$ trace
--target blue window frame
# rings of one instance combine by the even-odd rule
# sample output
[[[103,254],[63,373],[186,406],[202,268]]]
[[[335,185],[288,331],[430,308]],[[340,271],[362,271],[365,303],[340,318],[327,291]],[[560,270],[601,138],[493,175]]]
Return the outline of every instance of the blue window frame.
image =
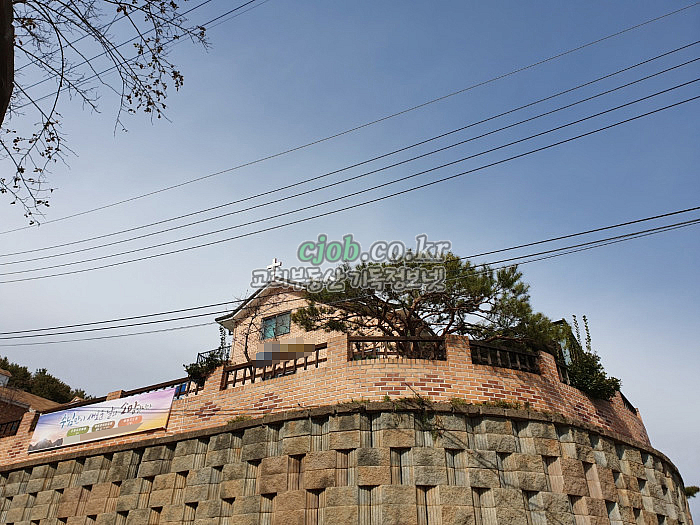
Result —
[[[261,330],[261,339],[269,339],[278,337],[290,333],[291,314],[290,312],[286,312],[281,314],[263,319]]]

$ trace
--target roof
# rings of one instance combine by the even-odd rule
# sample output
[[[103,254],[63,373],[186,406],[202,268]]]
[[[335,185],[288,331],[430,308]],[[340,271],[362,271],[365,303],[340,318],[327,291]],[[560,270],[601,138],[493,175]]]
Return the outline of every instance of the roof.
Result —
[[[0,368],[0,375],[7,376],[7,377],[11,377],[13,375],[8,371]]]
[[[60,406],[61,404],[47,399],[18,389],[5,387],[0,387],[0,402],[4,402],[17,405],[22,405],[36,410],[41,412],[47,410]]]
[[[231,312],[215,319],[216,322],[228,329],[231,330],[239,319],[245,315],[246,309],[257,299],[261,299],[271,290],[277,288],[288,288],[294,291],[302,284],[291,281],[282,279],[273,279],[264,286],[258,289],[240,303],[238,307]]]

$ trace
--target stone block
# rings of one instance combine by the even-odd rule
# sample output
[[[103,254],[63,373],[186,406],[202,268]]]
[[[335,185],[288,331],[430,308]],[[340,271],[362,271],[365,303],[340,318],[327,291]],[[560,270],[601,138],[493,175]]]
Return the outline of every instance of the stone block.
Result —
[[[522,505],[520,509],[504,507],[496,507],[496,517],[498,525],[528,525],[527,515]]]
[[[209,485],[196,485],[186,487],[184,491],[184,503],[196,502],[208,499]]]
[[[6,517],[6,523],[13,523],[20,522],[23,516],[24,510],[23,508],[12,508],[8,510]],[[66,517],[75,513],[73,513],[62,516],[59,515],[58,517]]]
[[[126,525],[148,525],[150,520],[151,512],[151,508],[145,508],[143,509],[134,509],[129,512],[126,521]]]
[[[188,473],[186,481],[187,486],[190,486],[206,484],[210,484],[213,477],[213,471],[212,467],[204,467],[199,469],[193,470]]]
[[[500,481],[498,471],[490,469],[468,468],[469,485],[472,487],[485,488],[495,488],[500,486]]]
[[[159,460],[155,461],[142,462],[139,466],[138,473],[138,477],[153,477],[158,475],[162,473],[163,462]],[[179,460],[183,458],[177,458]],[[195,456],[190,456],[193,458]]]
[[[330,432],[329,437],[329,448],[334,450],[359,448],[360,444],[360,430],[347,430],[345,431],[338,431]]]
[[[73,473],[76,467],[76,460],[65,460],[67,461],[62,461],[58,463],[55,475],[69,474]],[[14,482],[12,476],[12,472],[8,478],[8,484]],[[22,471],[17,471],[18,475]]]
[[[260,443],[265,443],[267,440],[267,426],[258,426],[245,429],[242,438],[242,446],[253,444]]]
[[[39,520],[44,519],[48,517],[48,512],[50,507],[47,503],[42,505],[34,505],[30,512],[30,520],[34,521],[35,520]]]
[[[476,421],[474,428],[474,433],[491,433],[512,435],[512,429],[511,422],[504,418],[485,416]]]
[[[152,490],[154,491],[174,488],[177,474],[175,473],[168,473],[155,476],[153,481]]]
[[[441,511],[442,523],[444,525],[475,525],[475,517],[473,507],[469,506],[458,506],[449,504],[451,505],[442,505]]]
[[[260,494],[280,493],[287,490],[287,473],[282,473],[280,474],[275,474],[261,475],[258,482],[257,491]]]
[[[230,448],[232,443],[233,437],[232,433],[228,432],[211,436],[208,447],[208,452],[220,450],[225,450]]]
[[[159,445],[145,448],[142,458],[142,462],[154,461],[159,460],[168,459],[170,456],[170,451],[166,445]]]
[[[268,446],[267,442],[258,442],[245,445],[243,445],[241,452],[241,460],[245,461],[261,459],[267,456]]]
[[[123,495],[138,494],[141,492],[142,484],[143,480],[139,478],[132,478],[134,479],[124,480],[122,483],[120,489],[120,496]],[[65,490],[64,493],[65,496]]]
[[[30,498],[29,494],[23,494],[14,496],[10,504],[10,509],[19,508],[23,508],[27,506],[29,498]]]
[[[275,525],[305,525],[306,521],[305,516],[305,510],[301,510],[297,508],[283,513],[275,512]],[[328,511],[326,511],[326,517],[328,517]],[[337,522],[340,523],[345,523],[343,522]]]
[[[501,434],[490,433],[486,434],[479,434],[475,435],[475,443],[477,448],[481,449],[492,450],[498,452],[512,453],[517,451],[518,449],[515,436],[506,434]]]
[[[409,485],[387,485],[382,488],[382,505],[416,505],[416,491],[415,486]]]
[[[276,512],[280,514],[286,513],[286,512],[305,508],[306,504],[306,490],[296,490],[294,491],[290,491],[278,494],[275,499],[275,504]]]
[[[261,496],[257,495],[252,496],[241,496],[234,501],[233,510],[233,514],[237,516],[236,520],[236,524],[238,524],[238,515],[249,514],[253,514],[258,515],[260,507]]]
[[[129,511],[138,507],[139,495],[137,494],[129,494],[127,495],[120,495],[117,500],[116,509],[114,509],[118,512]]]
[[[566,458],[562,457],[560,461],[563,476],[566,478],[569,477],[578,477],[585,478],[585,476],[582,462],[578,460],[574,459]]]
[[[221,513],[221,499],[213,499],[199,502],[197,508],[196,512],[196,516],[197,520],[204,518],[218,518]]]
[[[194,468],[195,454],[191,454],[187,455],[178,456],[174,457],[171,464],[170,472],[180,472],[192,470]]]
[[[289,460],[287,456],[277,456],[273,457],[269,457],[262,459],[260,466],[260,472],[262,476],[277,474],[286,474]]]
[[[358,491],[356,486],[343,486],[341,487],[329,487],[325,489],[326,501],[326,507],[345,506],[358,505]],[[383,501],[385,501],[385,496],[383,496]]]
[[[358,523],[358,507],[353,505],[354,506],[347,506],[327,507],[325,510],[326,523],[339,524],[353,524]]]
[[[519,471],[544,473],[543,462],[541,456],[537,455],[517,453],[512,453],[502,460],[502,467],[504,471]]]
[[[357,466],[388,466],[390,463],[390,448],[358,448],[356,452],[357,462]]]
[[[304,436],[299,436],[284,438],[282,441],[282,454],[291,455],[295,455],[308,453],[310,450],[310,435],[302,435]]]
[[[297,437],[310,435],[311,431],[311,422],[309,418],[305,419],[286,421],[280,431],[280,438],[286,439],[287,438]]]
[[[579,477],[570,477],[564,476],[563,481],[563,490],[565,494],[580,496],[588,496],[588,486],[585,478]]]
[[[231,449],[219,449],[208,452],[205,459],[205,466],[221,466],[226,464],[230,461]]]
[[[111,512],[109,513],[103,513],[97,515],[95,521],[95,525],[116,525],[117,520],[117,516],[116,512]]]
[[[413,459],[413,464],[416,466],[437,466],[445,469],[445,454],[444,449],[440,448],[426,447],[415,447],[412,449]]]
[[[382,505],[381,512],[382,518],[381,525],[417,525],[417,516],[415,500],[412,505]]]
[[[311,452],[304,457],[304,468],[306,471],[323,469],[336,469],[336,461],[337,453],[334,449],[329,451]]]
[[[547,481],[544,473],[518,471],[517,474],[519,488],[523,490],[540,492],[547,491]]]
[[[92,470],[83,470],[79,476],[78,475],[77,484],[81,486],[88,485],[92,485],[97,484],[99,480],[102,472],[98,469],[94,469]]]
[[[191,439],[189,440],[178,441],[174,453],[174,457],[186,456],[196,454],[198,447],[198,439]]]
[[[595,516],[606,517],[608,516],[607,507],[605,501],[597,498],[586,497],[585,500],[587,510],[589,515]]]
[[[35,501],[35,505],[46,505],[50,504],[53,500],[54,495],[55,491],[51,490],[46,490],[37,493]]]
[[[425,485],[430,486],[447,484],[447,474],[444,466],[413,466],[415,485]]]
[[[380,485],[389,485],[391,482],[390,466],[357,466],[357,485],[373,486]]]
[[[319,489],[336,486],[336,473],[335,469],[326,469],[324,470],[313,470],[304,472],[303,481],[304,487],[307,489]]]
[[[59,489],[63,489],[69,486],[72,476],[71,474],[64,474],[60,475],[55,475],[51,481],[50,489],[54,490]],[[17,493],[19,487],[18,483],[14,485],[8,485],[6,486],[5,495],[8,497]],[[12,486],[16,487],[14,493],[11,489]]]
[[[439,488],[440,499],[441,503],[459,506],[472,506],[472,491],[471,487],[467,487],[446,485],[441,485]]]
[[[220,494],[221,498],[237,498],[243,495],[245,482],[244,479],[238,479],[234,480],[223,481],[220,485]]]
[[[548,456],[561,456],[561,449],[560,442],[554,439],[540,438],[533,438],[533,450],[528,452],[541,455]]]
[[[231,464],[225,465],[222,471],[222,480],[229,480],[244,479],[246,475],[247,468],[247,464],[245,463],[236,462]]]
[[[382,445],[386,447],[407,448],[415,446],[415,432],[413,428],[390,428],[382,431]]]
[[[477,450],[466,450],[466,458],[467,466],[471,468],[491,469],[495,469],[498,467],[497,458],[497,454],[495,451]]]
[[[565,514],[570,513],[569,499],[567,495],[549,492],[541,492],[542,506],[546,511]]]
[[[465,449],[469,448],[468,435],[466,431],[446,430],[436,437],[435,444],[438,447],[449,449]]]
[[[30,479],[26,487],[26,493],[37,493],[43,490],[47,484],[48,480],[41,478],[35,479]]]
[[[494,501],[494,506],[498,508],[502,507],[507,508],[523,509],[524,507],[523,496],[521,490],[513,488],[493,488],[492,493]]]
[[[338,432],[358,430],[360,429],[360,413],[355,413],[353,414],[343,414],[330,418],[329,423],[329,432]]]
[[[155,490],[150,493],[149,502],[149,506],[154,507],[163,507],[172,504],[173,500],[174,491],[171,487],[170,489]]]

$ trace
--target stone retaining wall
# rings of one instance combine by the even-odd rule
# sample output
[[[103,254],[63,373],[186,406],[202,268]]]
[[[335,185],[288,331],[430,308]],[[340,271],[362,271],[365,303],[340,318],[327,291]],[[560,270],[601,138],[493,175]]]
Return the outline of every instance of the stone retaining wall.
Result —
[[[33,456],[0,469],[0,523],[19,525],[164,525],[179,523],[202,525],[300,525],[305,524],[464,525],[692,525],[680,475],[665,455],[630,438],[558,415],[471,405],[406,401],[389,403],[357,403],[293,412],[281,412],[260,418],[177,435],[143,438],[139,443],[96,443],[91,450],[65,449],[45,458]]]

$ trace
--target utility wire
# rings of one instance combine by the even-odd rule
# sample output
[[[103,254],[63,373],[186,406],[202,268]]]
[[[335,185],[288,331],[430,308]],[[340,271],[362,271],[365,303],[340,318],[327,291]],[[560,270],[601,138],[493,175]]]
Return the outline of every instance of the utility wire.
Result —
[[[269,231],[336,214],[345,211],[388,199],[472,173],[542,151],[630,122],[698,99],[700,96],[695,96],[654,110],[569,138],[516,155],[427,183],[363,202],[311,216],[284,223],[239,235],[202,244],[128,260],[87,268],[51,274],[0,281],[1,284],[41,279],[52,277],[82,273],[121,265],[186,251],[230,241],[236,239],[250,236]]]
[[[0,273],[0,276],[21,274],[88,263],[134,253],[196,239],[253,224],[259,223],[342,200],[400,182],[498,150],[570,126],[670,91],[697,82],[700,78],[696,79],[603,111],[533,135],[499,146],[447,163],[368,188],[314,204],[214,231],[162,243],[150,246],[82,260],[31,269]],[[277,228],[282,226],[277,226],[251,232],[230,238],[170,251],[93,268],[94,269],[137,261],[211,245]],[[700,97],[695,97],[690,99],[631,118],[555,144],[557,145],[631,121],[693,100]],[[427,185],[451,179],[471,172],[476,170],[468,171],[432,182]],[[527,153],[520,156],[547,149],[554,145],[550,145]],[[351,206],[354,207],[376,201],[377,199]],[[0,283],[15,282],[19,280],[7,280]],[[426,187],[426,184],[408,190]],[[313,217],[320,217],[337,211],[319,215]],[[407,190],[390,195],[399,195]],[[70,273],[79,273],[79,269]],[[302,222],[307,219],[303,219],[295,222]],[[516,156],[509,159],[519,158]],[[350,209],[346,207],[341,210]]]
[[[560,256],[579,252],[591,249],[674,230],[694,225],[700,224],[700,218],[690,220],[611,237],[534,253],[487,263],[478,264],[484,268],[478,272],[483,273],[495,270],[519,266]],[[0,347],[7,347],[46,344],[53,344],[115,338],[192,328],[214,324],[210,322],[187,326],[114,335],[56,341],[52,341],[25,343],[0,344]],[[516,263],[512,263],[493,269],[489,266],[521,259],[529,259]],[[335,304],[351,302],[363,297],[345,299],[324,304]],[[45,337],[52,335],[65,335],[83,331],[74,331],[55,334],[41,335]],[[20,336],[12,338],[0,338],[1,339],[25,339],[35,336]],[[297,298],[293,298],[279,303],[300,300]],[[451,280],[457,280],[462,277],[456,277]],[[468,257],[460,257],[461,260]]]
[[[470,259],[519,249],[556,241],[627,226],[700,210],[700,206],[688,208],[619,223],[546,239],[470,255],[459,259]],[[60,330],[128,321],[174,314],[231,305],[242,304],[249,299],[236,300],[180,309],[171,310],[160,312],[135,316],[124,317],[106,320],[57,326],[28,330],[0,332],[0,336],[4,336],[36,332]],[[118,326],[104,327],[101,329],[112,329],[136,326],[140,324],[127,324]],[[170,322],[174,318],[155,321],[157,322]],[[201,315],[216,315],[218,312],[209,312]]]
[[[696,2],[686,6],[597,39],[511,71],[471,85],[411,107],[402,110],[328,136],[232,167],[180,183],[111,203],[47,221],[42,224],[53,223],[85,215],[151,196],[242,168],[275,158],[331,140],[388,120],[488,84],[530,69],[634,30],[697,6],[700,2]],[[26,226],[1,232],[0,234],[4,234],[27,229],[32,226]]]
[[[538,100],[444,133],[366,160],[287,185],[205,209],[159,221],[114,232],[45,247],[4,254],[0,254],[0,258],[44,251],[111,237],[219,209],[298,186],[336,174],[395,154],[430,142],[514,112],[540,103],[573,91],[675,52],[700,43],[697,41],[612,73]],[[51,255],[1,263],[0,266],[41,260],[78,253],[111,246],[160,234],[222,218],[315,192],[398,166],[448,149],[563,110],[690,64],[700,60],[696,58],[641,78],[538,115],[450,145],[374,170],[330,184],[246,208],[137,236],[112,242]]]

